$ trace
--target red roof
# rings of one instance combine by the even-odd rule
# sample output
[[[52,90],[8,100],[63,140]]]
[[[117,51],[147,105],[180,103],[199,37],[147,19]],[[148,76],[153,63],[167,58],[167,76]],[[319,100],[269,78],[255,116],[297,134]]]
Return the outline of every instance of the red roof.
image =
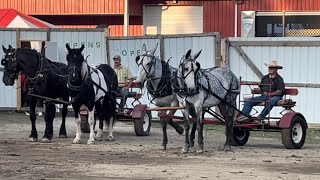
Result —
[[[18,28],[19,24],[15,23],[11,27],[10,24],[16,19],[14,18],[20,17],[24,23],[28,24],[32,24],[33,26],[30,27],[46,28],[50,28],[50,27],[49,23],[46,23],[40,20],[22,13],[13,9],[0,9],[0,26],[1,28],[14,27]]]

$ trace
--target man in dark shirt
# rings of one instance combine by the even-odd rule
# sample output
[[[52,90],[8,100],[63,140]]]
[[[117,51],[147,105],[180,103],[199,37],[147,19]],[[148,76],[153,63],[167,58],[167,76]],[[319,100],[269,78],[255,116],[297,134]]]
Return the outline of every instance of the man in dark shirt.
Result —
[[[257,96],[250,99],[245,102],[243,107],[242,112],[248,116],[249,116],[250,112],[251,111],[253,106],[257,105],[261,102],[266,102],[264,108],[261,112],[258,118],[265,118],[273,107],[274,106],[278,103],[278,101],[282,99],[285,88],[285,85],[283,79],[277,72],[278,69],[282,69],[283,67],[279,65],[278,65],[277,61],[272,61],[269,65],[265,64],[268,66],[269,74],[266,75],[261,79],[260,88],[257,93],[261,93],[261,96]],[[242,115],[236,119],[242,121],[240,120],[248,119],[246,116]],[[269,101],[270,99],[270,103],[269,105]]]

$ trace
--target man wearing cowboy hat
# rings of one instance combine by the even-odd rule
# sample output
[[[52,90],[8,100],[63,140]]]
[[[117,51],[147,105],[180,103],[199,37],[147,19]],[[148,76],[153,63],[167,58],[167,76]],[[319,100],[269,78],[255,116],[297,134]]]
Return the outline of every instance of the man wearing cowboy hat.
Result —
[[[270,64],[264,64],[269,67],[268,68],[269,73],[262,78],[259,87],[255,93],[261,93],[261,96],[257,96],[245,101],[242,111],[245,115],[250,116],[250,110],[251,112],[253,106],[257,105],[261,102],[265,102],[265,106],[258,117],[262,119],[266,117],[273,107],[274,106],[278,103],[278,101],[282,99],[285,88],[285,85],[283,79],[278,73],[278,69],[282,69],[283,67],[279,65],[277,61],[276,60],[272,60]],[[240,121],[248,119],[246,116],[242,115],[236,119]],[[269,99],[270,101],[270,106],[269,103]]]

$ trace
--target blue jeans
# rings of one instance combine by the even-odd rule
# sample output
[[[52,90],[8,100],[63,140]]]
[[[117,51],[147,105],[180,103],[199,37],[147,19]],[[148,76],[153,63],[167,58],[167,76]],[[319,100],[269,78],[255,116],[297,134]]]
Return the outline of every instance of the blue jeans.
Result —
[[[244,108],[243,106],[242,112],[248,116],[249,116],[250,112],[252,109],[252,107],[257,105],[262,101],[268,101],[266,102],[265,102],[265,106],[263,110],[261,112],[259,116],[259,117],[263,118],[266,117],[271,110],[278,102],[278,101],[282,99],[282,96],[275,96],[271,97],[270,102],[270,107],[269,104],[269,96],[264,96],[265,95],[261,96],[257,96],[250,99],[244,103]],[[256,101],[260,101],[259,102],[255,102]],[[255,101],[253,102],[251,101]]]
[[[128,90],[123,87],[118,87],[117,90],[119,94],[119,95],[123,96],[120,103],[120,108],[122,108],[126,105],[124,103],[126,102],[128,94]]]

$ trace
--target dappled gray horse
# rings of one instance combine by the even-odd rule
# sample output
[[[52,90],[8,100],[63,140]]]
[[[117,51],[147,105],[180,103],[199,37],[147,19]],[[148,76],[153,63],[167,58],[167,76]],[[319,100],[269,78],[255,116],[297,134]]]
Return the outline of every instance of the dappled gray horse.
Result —
[[[139,68],[137,78],[135,82],[143,84],[147,81],[146,85],[148,92],[151,96],[151,102],[155,104],[155,105],[159,107],[172,106],[170,107],[178,106],[178,100],[176,95],[171,85],[172,74],[178,70],[171,67],[168,63],[157,58],[154,54],[157,48],[158,44],[151,50],[147,51],[145,43],[142,47],[142,55],[137,56],[136,61]],[[165,149],[168,141],[166,129],[167,122],[180,134],[184,133],[183,132],[183,128],[171,119],[167,119],[161,118],[161,124],[163,131],[163,144],[162,142],[163,149]],[[177,110],[170,110],[169,114],[173,115]]]
[[[190,110],[194,108],[197,117],[196,126],[198,133],[198,147],[197,152],[202,153],[203,151],[203,125],[202,120],[203,116],[203,108],[209,108],[218,105],[221,113],[225,121],[226,129],[226,140],[224,148],[226,150],[230,150],[233,139],[233,130],[236,102],[236,98],[240,91],[240,83],[238,79],[228,68],[218,67],[207,69],[201,69],[199,64],[196,60],[200,54],[201,50],[197,53],[191,56],[191,48],[180,61],[175,89],[176,89],[180,106],[187,106],[182,111],[185,121],[185,144],[182,150],[183,154],[189,151],[190,144],[189,139],[189,118]]]

